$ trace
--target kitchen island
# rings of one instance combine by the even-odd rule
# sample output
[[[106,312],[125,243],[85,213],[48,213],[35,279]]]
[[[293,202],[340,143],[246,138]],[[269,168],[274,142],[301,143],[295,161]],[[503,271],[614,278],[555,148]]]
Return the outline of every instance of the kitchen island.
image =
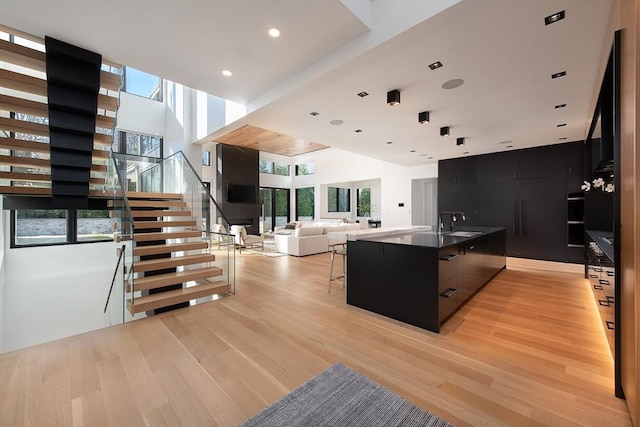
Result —
[[[467,300],[506,266],[506,232],[504,228],[490,227],[461,227],[453,232],[438,233],[430,231],[414,231],[399,235],[376,237],[348,242],[347,257],[347,303],[354,306],[438,333],[442,324]]]

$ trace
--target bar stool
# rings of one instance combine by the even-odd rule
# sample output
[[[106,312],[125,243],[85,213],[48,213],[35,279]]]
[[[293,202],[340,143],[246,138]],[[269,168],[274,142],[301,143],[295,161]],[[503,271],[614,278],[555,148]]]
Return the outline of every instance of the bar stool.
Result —
[[[330,293],[331,289],[332,282],[338,280],[343,280],[343,288],[346,284],[346,262],[347,248],[346,243],[339,243],[330,245],[331,251],[331,261],[329,282],[328,293]],[[340,275],[334,276],[334,260],[336,255],[342,255],[343,265],[342,274]]]

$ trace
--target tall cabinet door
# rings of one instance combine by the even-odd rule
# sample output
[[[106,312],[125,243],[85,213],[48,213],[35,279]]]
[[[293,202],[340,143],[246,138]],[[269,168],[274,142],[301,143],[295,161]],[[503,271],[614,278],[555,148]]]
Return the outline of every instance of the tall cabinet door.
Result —
[[[518,181],[513,180],[497,181],[484,183],[478,186],[478,221],[481,226],[506,227],[507,247],[507,256],[517,256],[517,248],[519,241],[519,213],[517,209],[519,208],[519,190]]]
[[[519,236],[516,256],[528,258],[533,258],[553,260],[561,260],[565,259],[566,237],[566,202],[565,181],[564,177],[551,177],[547,178],[525,179],[518,181],[519,188],[518,231]]]

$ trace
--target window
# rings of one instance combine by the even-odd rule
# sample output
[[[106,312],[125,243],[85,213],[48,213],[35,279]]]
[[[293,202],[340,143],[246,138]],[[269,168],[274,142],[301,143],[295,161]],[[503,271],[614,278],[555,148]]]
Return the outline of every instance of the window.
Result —
[[[357,211],[356,216],[361,217],[367,217],[371,216],[371,188],[358,188],[356,191],[357,207]]]
[[[162,102],[162,78],[135,69],[130,67],[124,67],[124,91],[131,94]]]
[[[306,188],[296,188],[296,220],[303,221],[314,220],[314,187],[310,187]]]
[[[328,187],[328,212],[350,212],[350,189],[346,188]]]
[[[261,220],[266,221],[270,223],[270,229],[273,229],[277,226],[282,226],[287,224],[290,218],[289,214],[290,210],[290,189],[262,187],[259,190],[259,199],[261,210]]]
[[[157,158],[162,158],[162,153],[163,137],[147,135],[139,133],[124,131],[119,131],[117,138],[114,139],[113,147],[113,151],[118,153]]]
[[[313,162],[306,162],[308,163],[299,164],[295,166],[295,174],[296,176],[305,175],[310,175],[315,173],[315,163]]]
[[[212,152],[203,150],[202,153],[202,165],[205,166],[211,166],[211,153]]]
[[[290,176],[290,165],[277,162],[260,160],[259,165],[259,171],[260,173],[280,175],[283,176]]]
[[[108,210],[61,210],[39,209],[29,209],[25,210],[13,210],[11,217],[11,247],[43,246],[48,245],[103,241],[110,241],[113,237],[112,218],[110,218]]]

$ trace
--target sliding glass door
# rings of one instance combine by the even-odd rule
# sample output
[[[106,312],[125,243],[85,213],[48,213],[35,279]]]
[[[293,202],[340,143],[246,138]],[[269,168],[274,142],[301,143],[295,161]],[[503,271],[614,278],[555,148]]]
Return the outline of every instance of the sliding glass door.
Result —
[[[282,226],[288,223],[290,219],[290,190],[288,189],[261,187],[260,191],[261,221],[265,221],[270,225],[269,229],[272,230],[277,226]]]

